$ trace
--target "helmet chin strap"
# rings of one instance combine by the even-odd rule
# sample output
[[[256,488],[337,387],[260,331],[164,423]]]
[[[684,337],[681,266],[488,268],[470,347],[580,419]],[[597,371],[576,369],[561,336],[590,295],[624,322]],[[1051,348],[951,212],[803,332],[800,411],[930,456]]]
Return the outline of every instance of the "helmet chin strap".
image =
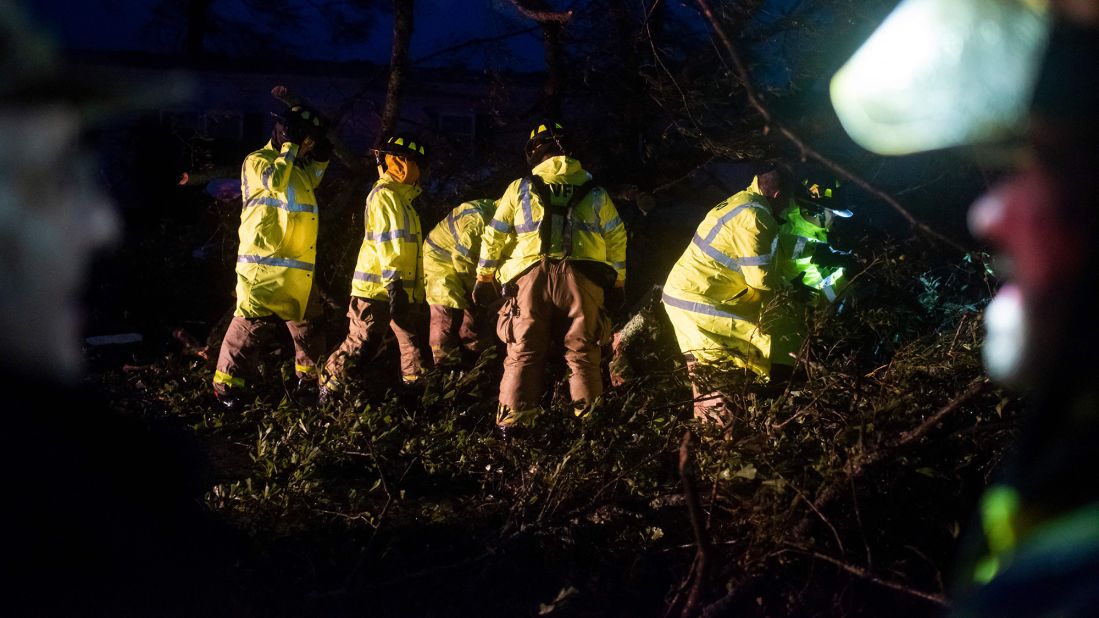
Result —
[[[381,155],[379,151],[375,150],[374,155],[376,163],[376,167],[379,178],[384,174],[385,171],[383,161]]]

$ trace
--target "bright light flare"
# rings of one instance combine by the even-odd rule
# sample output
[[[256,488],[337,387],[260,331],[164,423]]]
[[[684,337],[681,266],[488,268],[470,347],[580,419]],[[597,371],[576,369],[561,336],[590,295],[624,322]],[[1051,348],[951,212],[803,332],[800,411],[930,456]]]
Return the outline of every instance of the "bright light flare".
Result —
[[[1020,291],[1016,286],[1009,284],[1003,287],[985,309],[984,318],[986,336],[982,351],[984,364],[990,376],[999,382],[1006,384],[1017,383],[1022,376],[1024,359],[1026,355],[1027,327],[1025,311]]]
[[[898,155],[1002,138],[1023,126],[1049,31],[1049,14],[1042,2],[1018,0],[904,0],[831,80],[832,102],[846,131],[860,145],[879,154]]]

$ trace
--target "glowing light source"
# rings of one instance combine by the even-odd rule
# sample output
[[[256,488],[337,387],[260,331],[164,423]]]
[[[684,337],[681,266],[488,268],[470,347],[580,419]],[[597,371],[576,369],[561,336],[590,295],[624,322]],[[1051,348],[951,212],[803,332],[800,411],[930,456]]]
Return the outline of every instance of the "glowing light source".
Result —
[[[846,131],[860,145],[879,154],[903,154],[1001,138],[1023,126],[1042,55],[1048,37],[1050,20],[1043,2],[1036,0],[904,0],[832,79],[831,92],[832,102]]]
[[[1000,382],[1009,384],[1018,380],[1023,370],[1023,362],[1026,356],[1027,326],[1025,312],[1020,291],[1013,285],[1008,284],[1003,287],[985,309],[984,318],[986,337],[982,350],[983,361],[990,376]]]

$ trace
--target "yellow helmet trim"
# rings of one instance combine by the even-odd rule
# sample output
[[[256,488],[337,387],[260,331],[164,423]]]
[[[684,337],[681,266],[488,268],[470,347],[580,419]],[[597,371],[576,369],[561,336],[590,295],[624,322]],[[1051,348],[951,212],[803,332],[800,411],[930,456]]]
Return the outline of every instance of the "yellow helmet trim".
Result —
[[[531,131],[529,138],[532,139],[537,135],[550,129],[544,124],[538,125],[538,127]],[[563,130],[563,126],[559,123],[553,122],[554,128],[558,129]]]

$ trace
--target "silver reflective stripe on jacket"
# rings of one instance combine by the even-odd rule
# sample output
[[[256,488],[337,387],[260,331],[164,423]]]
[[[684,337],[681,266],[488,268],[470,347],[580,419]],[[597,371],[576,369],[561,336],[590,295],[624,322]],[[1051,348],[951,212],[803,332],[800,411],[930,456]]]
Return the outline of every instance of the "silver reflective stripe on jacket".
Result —
[[[745,321],[751,321],[743,316],[709,305],[697,302],[684,300],[671,296],[665,292],[662,296],[662,300],[666,305],[689,311],[696,313]]]
[[[312,272],[315,268],[315,265],[310,263],[292,259],[269,256],[249,255],[239,255],[237,259],[238,263],[254,263],[264,265],[299,269]]]

